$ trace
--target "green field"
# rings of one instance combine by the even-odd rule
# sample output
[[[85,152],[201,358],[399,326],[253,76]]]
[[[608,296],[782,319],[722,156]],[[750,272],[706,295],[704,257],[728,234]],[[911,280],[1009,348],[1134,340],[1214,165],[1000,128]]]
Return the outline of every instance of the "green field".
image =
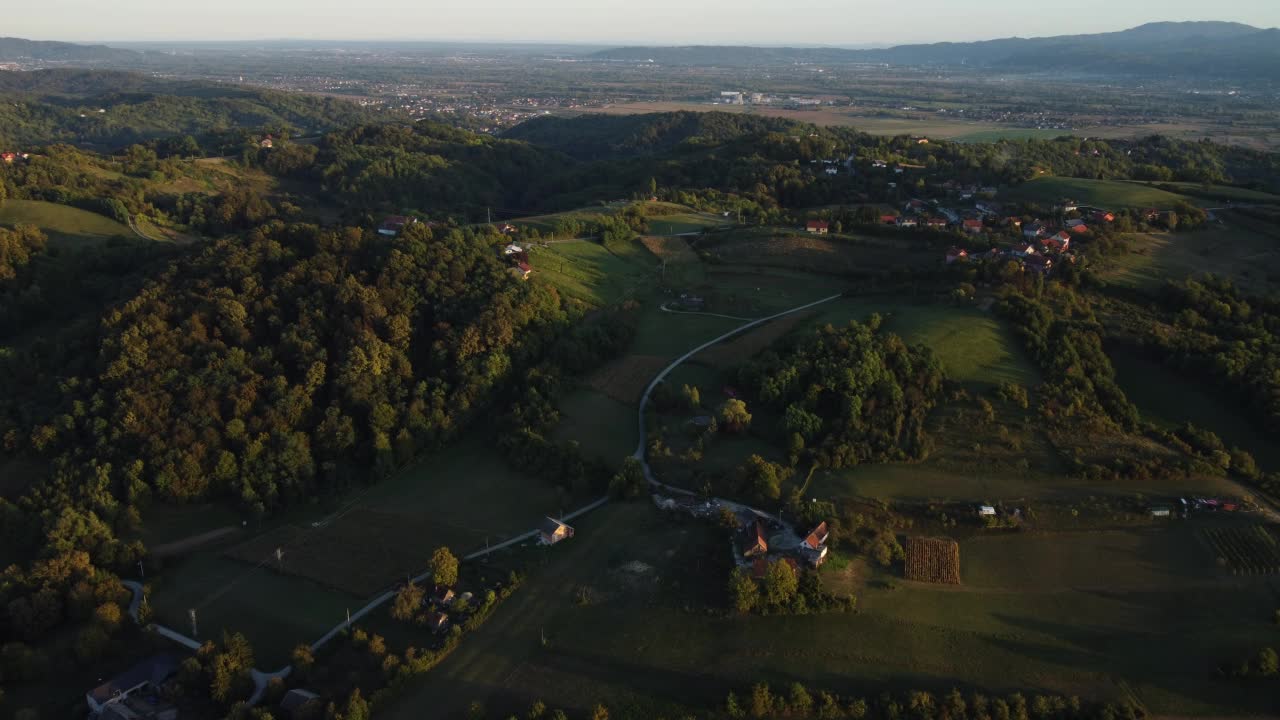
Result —
[[[624,258],[593,241],[559,242],[546,247],[535,247],[530,249],[530,262],[534,269],[534,281],[551,283],[564,295],[592,306],[609,304],[634,295],[656,279],[656,259],[651,263],[643,263],[637,253]]]
[[[655,216],[649,219],[649,233],[656,235],[674,235],[700,232],[707,229],[725,226],[729,223],[729,219],[708,213],[688,212],[671,215]]]
[[[1104,275],[1118,284],[1150,292],[1158,290],[1168,280],[1178,280],[1210,273],[1230,278],[1247,291],[1266,292],[1280,276],[1280,231],[1261,222],[1227,215],[1223,224],[1185,233],[1147,233],[1130,235],[1132,250],[1128,253],[1106,259]]]
[[[562,416],[561,422],[555,431],[554,438],[557,442],[577,441],[586,454],[616,465],[635,451],[637,440],[637,415],[634,407],[587,388],[581,388],[570,393],[562,399],[559,406]]]
[[[1132,182],[1112,181],[1058,177],[1040,177],[1019,185],[1002,190],[999,197],[1004,201],[1031,202],[1047,205],[1057,204],[1066,199],[1085,205],[1110,209],[1126,207],[1169,209],[1179,200],[1202,204],[1190,198]]]
[[[258,668],[273,671],[287,664],[289,653],[298,643],[314,641],[344,619],[348,609],[357,610],[366,600],[338,592],[302,578],[283,575],[236,561],[215,553],[201,553],[186,558],[165,572],[162,578],[154,582],[150,602],[157,621],[189,636],[191,628],[187,610],[196,609],[200,640],[218,639],[223,631],[243,632],[254,646]]]
[[[101,242],[117,236],[133,238],[134,234],[124,225],[104,216],[74,207],[41,201],[17,200],[0,201],[0,226],[12,226],[22,224],[34,225],[44,231],[55,246],[73,247],[84,244]]]
[[[1051,692],[1112,699],[1132,692],[1153,712],[1187,715],[1268,709],[1269,691],[1216,682],[1209,670],[1218,661],[1255,651],[1259,633],[1272,633],[1273,598],[1264,585],[1221,583],[1211,568],[1201,575],[1208,552],[1195,552],[1181,531],[1132,538],[1059,535],[1026,551],[1015,541],[982,547],[965,567],[992,586],[936,587],[898,581],[893,589],[878,581],[860,590],[858,613],[734,618],[702,613],[702,603],[717,598],[725,561],[706,558],[701,567],[690,567],[689,547],[707,553],[723,552],[711,524],[666,519],[643,505],[609,507],[577,522],[578,536],[537,563],[528,582],[502,611],[424,681],[385,710],[387,718],[460,717],[470,701],[484,700],[493,713],[518,712],[535,698],[578,712],[604,701],[618,720],[678,716],[692,706],[708,707],[760,680],[781,684],[799,680],[814,688],[875,695],[886,689],[979,687],[991,692]],[[1064,577],[1024,577],[1027,553],[1053,556],[1054,544],[1081,544],[1053,562]],[[1134,577],[1137,581],[1105,592],[1074,581],[1091,578]],[[626,570],[635,560],[653,567],[652,577],[633,582]],[[574,601],[582,587],[591,588],[591,603]]]
[[[993,315],[975,308],[941,304],[917,304],[872,298],[847,298],[823,307],[820,314],[812,321],[813,325],[831,324],[839,326],[851,321],[863,322],[875,312],[882,316],[884,330],[897,334],[910,344],[922,344],[933,350],[941,362],[948,377],[961,382],[987,386],[1007,381],[1030,387],[1038,382],[1038,373],[1030,363],[1006,326]]]
[[[1119,383],[1129,398],[1140,410],[1144,419],[1164,428],[1171,428],[1189,422],[1216,433],[1228,446],[1238,446],[1250,452],[1265,471],[1280,469],[1280,448],[1275,441],[1241,414],[1240,404],[1222,391],[1184,377],[1126,348],[1109,348],[1109,354]]]

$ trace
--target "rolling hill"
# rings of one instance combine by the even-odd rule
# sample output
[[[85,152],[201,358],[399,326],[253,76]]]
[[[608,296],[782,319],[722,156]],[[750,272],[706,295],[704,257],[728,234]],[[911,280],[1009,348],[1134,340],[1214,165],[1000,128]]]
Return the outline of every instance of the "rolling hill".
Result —
[[[114,62],[127,62],[139,58],[139,54],[132,51],[100,45],[84,45],[64,42],[46,41],[34,41],[20,38],[2,37],[0,41],[0,61],[32,61],[83,63]]]
[[[1266,80],[1280,79],[1280,29],[1263,29],[1238,23],[1216,22],[1159,22],[1117,32],[1035,38],[1009,38],[978,42],[905,45],[883,49],[851,50],[832,48],[777,48],[700,46],[682,47],[626,47],[594,53],[595,59],[685,65],[721,65],[732,66],[805,62],[983,67],[1010,72],[1052,72],[1109,75],[1215,77]]]

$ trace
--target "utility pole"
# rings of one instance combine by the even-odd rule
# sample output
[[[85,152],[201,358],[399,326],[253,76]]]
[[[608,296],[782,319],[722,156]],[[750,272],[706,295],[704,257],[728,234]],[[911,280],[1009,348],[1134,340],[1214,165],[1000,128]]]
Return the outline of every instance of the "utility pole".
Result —
[[[145,572],[144,565],[143,561],[139,560],[137,564],[138,564],[140,575],[141,579],[145,579]]]
[[[198,638],[198,634],[197,613],[196,609],[189,609],[189,616],[191,624],[193,638]]]
[[[349,608],[347,608],[346,611],[346,625],[349,627],[351,624],[351,616]]]
[[[281,547],[277,547],[275,551],[275,556],[277,560],[278,567],[282,572],[283,556],[283,551]]]
[[[487,221],[488,224],[492,224],[491,211],[491,209],[487,207],[486,209]]]

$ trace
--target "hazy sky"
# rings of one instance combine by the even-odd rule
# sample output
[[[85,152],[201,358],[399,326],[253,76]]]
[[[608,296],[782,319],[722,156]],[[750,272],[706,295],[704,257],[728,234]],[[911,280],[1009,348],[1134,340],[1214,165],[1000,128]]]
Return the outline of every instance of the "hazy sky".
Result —
[[[89,41],[310,38],[314,39],[483,40],[495,41],[675,44],[882,44],[1082,33],[1117,30],[1156,20],[1230,20],[1266,27],[1280,26],[1280,0],[1076,0],[1068,4],[1033,0],[578,0],[279,0],[11,0],[0,34],[37,39]]]

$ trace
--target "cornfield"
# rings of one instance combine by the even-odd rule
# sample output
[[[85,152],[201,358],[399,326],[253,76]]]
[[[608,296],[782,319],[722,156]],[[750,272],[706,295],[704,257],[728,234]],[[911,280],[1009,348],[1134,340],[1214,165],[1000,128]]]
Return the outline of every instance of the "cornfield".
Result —
[[[1219,564],[1229,569],[1232,574],[1241,575],[1264,575],[1280,573],[1280,543],[1268,529],[1260,525],[1243,528],[1221,529],[1206,529],[1204,534],[1218,559]]]
[[[907,540],[905,551],[905,576],[907,580],[944,584],[960,584],[960,569],[959,546],[953,539],[912,537]]]

